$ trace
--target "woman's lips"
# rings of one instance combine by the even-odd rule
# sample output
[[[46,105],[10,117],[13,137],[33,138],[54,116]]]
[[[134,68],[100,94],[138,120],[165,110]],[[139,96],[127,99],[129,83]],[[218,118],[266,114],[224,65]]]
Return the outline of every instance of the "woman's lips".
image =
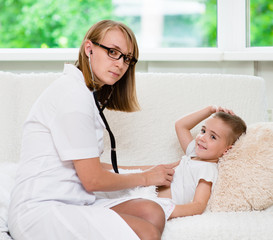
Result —
[[[119,74],[111,71],[110,72],[114,77],[118,78],[119,76]]]

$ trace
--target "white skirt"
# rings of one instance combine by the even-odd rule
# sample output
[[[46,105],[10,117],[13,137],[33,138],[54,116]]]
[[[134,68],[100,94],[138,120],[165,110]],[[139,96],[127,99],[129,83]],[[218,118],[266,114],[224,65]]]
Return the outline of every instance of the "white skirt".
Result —
[[[9,226],[9,230],[14,240],[47,240],[51,239],[58,240],[105,240],[113,239],[124,240],[139,240],[138,236],[135,233],[123,219],[115,212],[111,209],[92,205],[86,206],[81,206],[58,203],[40,203],[26,212],[21,214],[20,213],[12,218],[16,220]]]
[[[123,190],[110,192],[95,192],[95,194],[97,198],[94,204],[94,205],[99,207],[110,208],[115,206],[123,202],[134,199],[145,199],[150,200],[155,202],[161,206],[165,214],[165,220],[167,221],[173,211],[175,207],[175,205],[172,199],[166,198],[161,198],[157,197],[156,188],[155,186],[151,186],[149,187],[138,187],[130,189]]]
[[[134,199],[144,198],[154,201],[160,205],[164,211],[167,221],[175,206],[171,199],[154,197],[151,191],[151,188],[137,188],[131,191],[131,196],[126,196],[118,198],[99,198],[91,205],[84,206],[74,205],[57,202],[42,202],[34,204],[30,204],[12,216],[12,223],[9,222],[9,230],[14,240],[46,240],[50,239],[59,240],[89,240],[107,240],[111,239],[116,240],[139,240],[138,236],[135,233],[123,219],[114,211],[110,209],[112,207],[124,202]],[[148,189],[151,195],[144,194]]]
[[[101,207],[110,208],[119,204],[126,201],[139,198],[151,200],[155,202],[161,206],[165,214],[165,220],[167,221],[173,211],[175,207],[175,204],[173,200],[168,198],[160,198],[156,195],[158,195],[156,191],[156,186],[149,186],[147,187],[137,187],[129,189],[115,191],[107,192],[94,192],[97,198],[96,202],[94,204],[97,206]],[[119,173],[122,174],[135,173],[142,172],[142,170],[140,169],[119,169]]]
[[[92,205],[82,206],[68,204],[57,202],[45,202],[29,204],[28,207],[21,208],[22,212],[17,210],[15,214],[12,214],[12,221],[9,222],[9,230],[12,236],[16,240],[49,240],[47,239],[62,240],[107,240],[111,239],[116,240],[140,240],[135,233],[123,219],[114,211],[110,208],[127,201],[141,198],[151,200],[159,204],[165,213],[166,222],[174,209],[175,205],[171,199],[163,198],[158,198],[154,186],[149,187],[136,187],[136,188],[110,192],[99,192],[95,193],[97,199]]]

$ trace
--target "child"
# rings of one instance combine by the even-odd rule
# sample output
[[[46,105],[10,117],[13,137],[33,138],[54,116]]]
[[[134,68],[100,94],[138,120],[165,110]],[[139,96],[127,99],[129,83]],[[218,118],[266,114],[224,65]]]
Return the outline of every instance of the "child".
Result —
[[[183,117],[176,122],[175,126],[178,138],[181,146],[186,155],[182,157],[180,164],[175,170],[173,181],[170,187],[158,187],[158,197],[167,198],[171,198],[175,205],[174,209],[170,215],[169,219],[173,218],[193,215],[203,213],[210,197],[213,185],[217,178],[217,163],[220,157],[227,153],[234,143],[242,134],[246,132],[246,126],[245,122],[230,110],[221,107],[210,106],[192,113]],[[201,131],[194,140],[190,130],[206,118],[208,118],[202,127]],[[214,112],[215,114],[208,119]]]
[[[149,187],[148,191],[142,192],[143,188],[132,189],[129,195],[135,196],[146,197],[156,202],[163,208],[166,220],[172,218],[195,215],[203,213],[211,194],[212,188],[217,179],[218,172],[217,167],[217,163],[220,157],[227,153],[227,152],[241,135],[246,132],[246,125],[244,121],[230,110],[222,107],[208,106],[208,107],[192,113],[183,117],[176,122],[175,126],[178,138],[181,146],[186,155],[183,156],[179,164],[175,169],[172,182],[170,187],[157,187],[157,195],[154,191],[154,188]],[[207,119],[201,129],[201,130],[194,140],[190,130],[205,119]],[[106,197],[114,198],[118,196],[126,195],[128,192],[117,191],[117,193],[109,192]],[[141,170],[145,171],[145,167]]]

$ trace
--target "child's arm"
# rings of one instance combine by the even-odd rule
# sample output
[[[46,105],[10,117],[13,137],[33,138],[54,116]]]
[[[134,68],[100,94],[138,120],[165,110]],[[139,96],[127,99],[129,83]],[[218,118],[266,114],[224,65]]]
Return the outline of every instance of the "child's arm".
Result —
[[[174,210],[169,218],[169,219],[179,217],[191,216],[193,215],[202,214],[206,208],[209,199],[211,194],[211,191],[212,183],[201,179],[196,189],[193,201],[191,203],[180,205],[176,205]]]
[[[190,130],[194,127],[199,123],[210,116],[211,114],[215,113],[218,109],[217,107],[213,106],[209,106],[207,107],[202,109],[184,116],[175,123],[175,127],[177,135],[179,141],[183,151],[186,152],[187,147],[189,143],[193,140],[193,136],[191,134]]]

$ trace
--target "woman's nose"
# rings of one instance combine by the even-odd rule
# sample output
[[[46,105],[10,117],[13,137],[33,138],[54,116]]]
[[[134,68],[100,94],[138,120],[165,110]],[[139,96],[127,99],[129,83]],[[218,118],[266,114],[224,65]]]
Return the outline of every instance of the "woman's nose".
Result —
[[[123,57],[121,57],[121,58],[116,60],[116,66],[118,66],[120,68],[125,64],[124,61]]]

